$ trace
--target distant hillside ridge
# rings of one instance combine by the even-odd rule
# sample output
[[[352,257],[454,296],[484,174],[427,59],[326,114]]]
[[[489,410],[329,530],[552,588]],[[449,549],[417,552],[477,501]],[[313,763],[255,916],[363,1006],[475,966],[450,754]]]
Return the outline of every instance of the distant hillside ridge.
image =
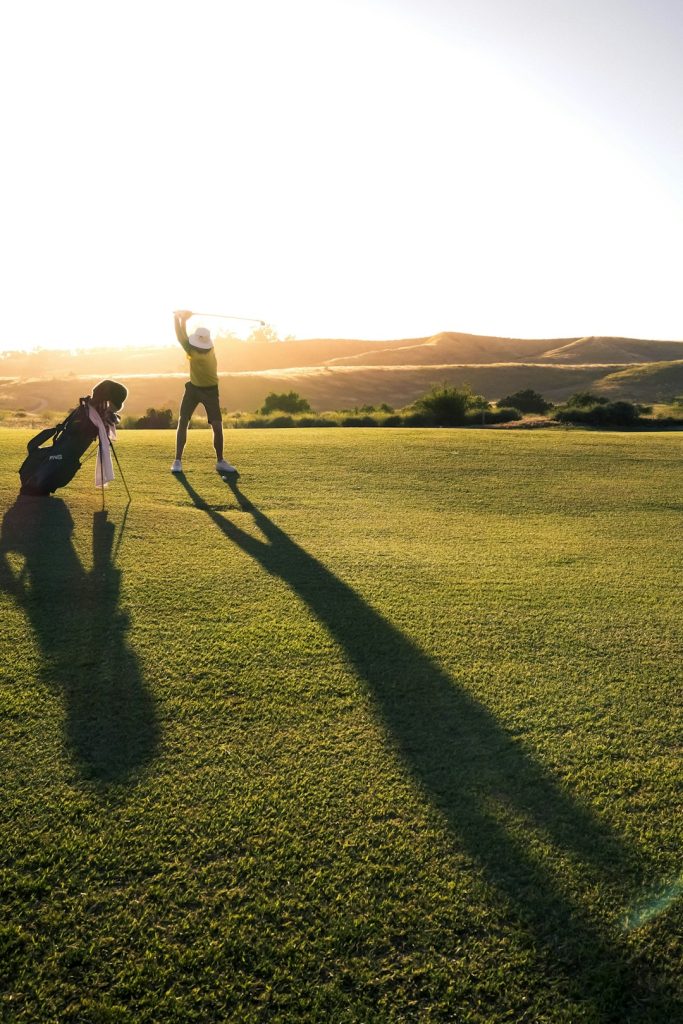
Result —
[[[98,374],[110,376],[145,373],[160,374],[181,372],[188,366],[185,354],[177,343],[173,342],[166,346],[128,346],[117,348],[96,348],[74,351],[40,349],[28,352],[0,352],[0,376],[28,378],[74,374]],[[317,366],[339,357],[344,358],[386,347],[415,346],[429,339],[410,339],[382,342],[339,339],[314,339],[302,341],[293,340],[274,343],[250,343],[218,338],[216,344],[221,364],[234,371],[253,371],[304,366]]]
[[[612,337],[583,337],[546,351],[541,357],[542,361],[557,363],[569,362],[574,365],[583,364],[609,363],[614,364],[619,363],[630,364],[668,360],[675,360],[683,357],[683,341],[673,341],[641,340],[636,339]]]
[[[647,403],[666,402],[683,392],[683,342],[604,337],[564,339],[512,339],[443,331],[430,337],[378,342],[353,339],[315,339],[258,344],[218,339],[217,346],[221,379],[221,404],[227,409],[253,412],[271,391],[297,391],[318,411],[387,403],[397,408],[414,401],[435,383],[468,384],[492,401],[523,388],[533,388],[555,403],[578,390],[593,390],[612,398],[626,398]],[[130,388],[125,414],[141,415],[150,407],[177,409],[188,374],[187,358],[176,343],[160,348],[96,349],[73,353],[48,350],[0,355],[0,410],[22,410],[36,417],[52,410],[65,412],[102,377],[116,377]]]
[[[220,373],[221,406],[227,410],[252,412],[262,405],[267,393],[296,391],[307,399],[315,410],[322,411],[385,403],[397,408],[415,401],[435,384],[470,385],[491,400],[530,386],[552,401],[561,401],[577,390],[602,390],[603,380],[613,380],[621,366],[582,366],[518,363],[489,363],[484,365],[368,366],[326,366]],[[90,392],[101,375],[71,376],[61,378],[0,379],[0,410],[23,410],[40,415],[46,410],[66,410],[74,406],[80,396]],[[116,375],[130,389],[124,412],[128,415],[142,415],[149,407],[178,409],[187,373],[164,374]],[[609,391],[612,398],[622,393],[616,380]],[[630,396],[634,387],[632,379],[627,376],[625,386]]]
[[[577,365],[630,365],[637,363],[675,359],[683,356],[683,341],[655,341],[623,338],[593,337],[547,340],[512,339],[480,336],[451,332],[444,332],[424,341],[379,348],[353,355],[330,360],[330,364],[377,366],[399,365],[460,364],[483,365],[489,363],[514,362],[532,362]]]
[[[539,340],[500,338],[491,336],[480,336],[455,332],[442,332],[430,338],[411,343],[404,342],[366,351],[359,354],[341,357],[329,361],[329,365],[380,365],[483,364],[507,362],[528,362],[540,360],[549,348],[568,345],[568,339]]]
[[[367,341],[355,339],[322,339],[292,340],[275,343],[250,343],[218,338],[217,345],[220,368],[234,373],[321,366],[413,366],[515,363],[556,363],[562,365],[625,365],[683,359],[683,342],[606,337],[591,337],[556,339],[520,339],[452,332],[441,332],[429,337],[381,341]],[[174,341],[163,347],[94,348],[75,352],[48,350],[0,353],[0,376],[19,378],[59,377],[82,374],[109,376],[150,373],[154,375],[185,372],[187,363],[182,351]]]
[[[600,380],[596,388],[600,393],[610,398],[616,397],[646,402],[669,402],[675,395],[683,395],[683,359],[679,360],[658,362],[636,365],[610,373]]]

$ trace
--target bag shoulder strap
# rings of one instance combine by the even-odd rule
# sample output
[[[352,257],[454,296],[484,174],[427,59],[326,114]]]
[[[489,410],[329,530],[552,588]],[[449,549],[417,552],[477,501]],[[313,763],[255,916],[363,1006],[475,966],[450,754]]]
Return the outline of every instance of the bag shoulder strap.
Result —
[[[63,425],[64,424],[58,424],[57,426],[43,430],[29,441],[27,445],[27,451],[30,453],[40,447],[51,438],[53,438]]]

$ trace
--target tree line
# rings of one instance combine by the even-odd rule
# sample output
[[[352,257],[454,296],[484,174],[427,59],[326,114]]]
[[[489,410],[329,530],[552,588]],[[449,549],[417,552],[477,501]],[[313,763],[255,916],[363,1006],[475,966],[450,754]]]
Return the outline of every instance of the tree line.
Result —
[[[563,403],[553,404],[532,388],[519,390],[493,403],[480,394],[475,394],[468,384],[457,386],[444,383],[432,387],[429,391],[410,405],[397,411],[387,403],[321,413],[314,412],[307,399],[294,392],[268,394],[263,404],[254,414],[236,413],[226,414],[226,422],[235,427],[340,426],[474,426],[519,421],[525,416],[534,415],[551,422],[599,427],[636,427],[645,423],[644,418],[652,413],[652,407],[625,400],[613,401],[587,391],[576,392]],[[173,429],[177,424],[172,410],[151,408],[140,418],[127,417],[123,425],[135,429]],[[655,421],[662,426],[678,426],[683,420],[670,417],[666,420]]]

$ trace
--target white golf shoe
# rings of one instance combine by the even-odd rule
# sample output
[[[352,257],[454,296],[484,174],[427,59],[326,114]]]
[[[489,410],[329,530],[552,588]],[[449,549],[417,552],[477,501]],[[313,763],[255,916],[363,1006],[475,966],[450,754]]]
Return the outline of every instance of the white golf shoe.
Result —
[[[221,458],[216,464],[216,471],[220,474],[232,474],[239,475],[237,469],[232,465],[225,460]]]
[[[172,464],[171,469],[171,473],[178,474],[183,473],[181,460],[175,459]]]

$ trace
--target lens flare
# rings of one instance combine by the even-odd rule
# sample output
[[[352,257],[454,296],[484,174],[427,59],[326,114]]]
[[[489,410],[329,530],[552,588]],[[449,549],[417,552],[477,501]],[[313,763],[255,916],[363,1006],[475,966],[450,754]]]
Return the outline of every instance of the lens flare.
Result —
[[[683,876],[679,876],[679,878],[666,888],[651,894],[632,907],[627,913],[624,930],[628,932],[636,930],[644,926],[663,913],[676,901],[683,891]]]

